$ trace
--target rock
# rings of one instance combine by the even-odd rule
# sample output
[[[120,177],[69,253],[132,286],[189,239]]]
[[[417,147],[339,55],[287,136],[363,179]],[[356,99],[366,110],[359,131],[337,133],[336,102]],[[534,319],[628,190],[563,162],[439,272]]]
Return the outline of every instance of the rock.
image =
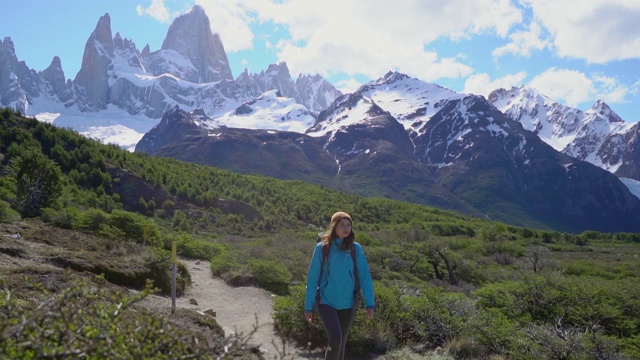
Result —
[[[204,313],[212,317],[216,317],[216,311],[213,311],[212,309],[208,309],[204,311]]]
[[[192,298],[189,300],[190,305],[191,304],[194,305],[198,305],[198,303],[196,299]]]

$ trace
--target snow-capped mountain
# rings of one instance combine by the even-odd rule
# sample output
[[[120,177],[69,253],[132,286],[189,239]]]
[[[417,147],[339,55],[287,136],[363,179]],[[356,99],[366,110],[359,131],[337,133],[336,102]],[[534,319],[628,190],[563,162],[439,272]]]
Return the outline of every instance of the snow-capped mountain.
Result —
[[[311,126],[316,120],[310,112],[305,106],[298,103],[292,98],[284,97],[279,90],[270,90],[252,100],[244,102],[241,106],[216,118],[217,121],[229,127],[255,129],[269,129],[285,131],[290,131],[302,133]]]
[[[220,36],[211,32],[209,20],[201,7],[195,5],[190,12],[175,19],[169,28],[161,49],[152,52],[147,44],[141,52],[133,41],[118,34],[112,36],[110,15],[106,14],[99,19],[95,29],[86,41],[81,68],[73,80],[66,80],[58,57],[54,58],[49,68],[39,73],[28,68],[25,63],[18,60],[11,38],[5,38],[0,44],[0,105],[12,107],[22,113],[59,126],[70,127],[84,134],[102,141],[112,141],[126,148],[133,148],[146,132],[156,125],[165,112],[177,106],[187,111],[201,109],[211,118],[222,116],[257,98],[273,98],[267,92],[274,90],[307,108],[305,117],[300,123],[310,125],[309,116],[314,116],[341,94],[336,88],[318,75],[300,75],[294,83],[285,62],[275,64],[258,74],[243,73],[234,80]],[[268,122],[244,121],[242,126],[266,129],[275,124],[281,130],[281,122]],[[279,116],[298,118],[305,111],[291,106],[292,113]]]
[[[587,161],[619,176],[640,180],[640,123],[630,123],[623,120],[605,103],[601,99],[586,111],[562,105],[543,95],[534,89],[523,86],[519,88],[514,87],[509,90],[499,89],[492,92],[489,96],[489,101],[509,117],[521,123],[525,129],[532,131],[555,149],[575,158]]]
[[[412,78],[404,74],[390,71],[384,77],[366,84],[359,88],[357,91],[370,98],[396,118],[409,133],[420,133],[420,128],[449,101],[462,99],[466,96],[432,83],[425,82],[416,78]]]
[[[381,196],[440,207],[513,224],[579,232],[588,229],[606,231],[640,231],[640,202],[616,176],[587,162],[576,159],[555,150],[533,133],[505,115],[481,96],[459,94],[397,73],[389,73],[385,77],[364,85],[354,93],[341,96],[319,114],[316,122],[305,134],[221,127],[207,132],[192,133],[153,149],[142,148],[144,144],[162,131],[159,127],[146,134],[136,151],[144,151],[157,156],[165,156],[229,169],[240,172],[307,181],[365,195]],[[404,101],[409,110],[394,106]]]
[[[531,89],[496,90],[486,101],[483,97],[463,94],[395,72],[365,84],[352,94],[342,94],[320,76],[300,74],[294,82],[284,61],[254,75],[246,71],[233,79],[220,37],[211,33],[205,12],[197,6],[174,21],[160,50],[152,51],[147,44],[140,52],[134,42],[117,34],[112,37],[109,14],[103,15],[87,41],[81,69],[73,80],[66,80],[57,57],[45,71],[36,72],[17,59],[11,38],[0,41],[0,102],[24,113],[94,138],[158,156],[166,156],[247,173],[306,181],[368,196],[378,196],[430,205],[513,224],[566,231],[640,231],[640,202],[616,176],[583,160],[589,161],[630,179],[639,172],[640,126],[626,124],[602,102],[585,112],[557,104]]]

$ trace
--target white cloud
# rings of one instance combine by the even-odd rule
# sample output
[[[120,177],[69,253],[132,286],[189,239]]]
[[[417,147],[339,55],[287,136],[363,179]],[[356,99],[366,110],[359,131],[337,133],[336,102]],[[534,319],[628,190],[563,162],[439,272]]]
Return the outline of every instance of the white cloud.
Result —
[[[337,89],[346,94],[347,93],[352,93],[359,88],[362,84],[361,82],[353,78],[349,78],[349,79],[338,81],[335,85]]]
[[[633,90],[624,85],[619,83],[615,78],[604,76],[596,75],[592,77],[597,91],[597,98],[601,99],[610,104],[619,103],[623,103],[627,101],[626,97],[633,92]]]
[[[286,61],[292,73],[316,73],[323,74],[344,72],[351,76],[358,74],[376,78],[390,70],[397,70],[428,81],[446,78],[459,78],[469,75],[473,70],[458,57],[440,57],[436,52],[425,50],[425,46],[439,39],[458,40],[476,34],[491,34],[506,37],[510,28],[522,20],[521,11],[508,0],[451,0],[446,2],[439,0],[403,1],[373,0],[328,0],[313,2],[306,0],[291,0],[283,2],[272,0],[235,0],[246,14],[256,14],[258,21],[270,21],[287,29],[291,37],[277,42],[279,61]]]
[[[546,40],[541,39],[541,34],[542,30],[539,24],[535,22],[532,22],[526,31],[515,32],[509,35],[511,42],[506,45],[493,50],[492,55],[497,58],[506,54],[511,54],[529,57],[534,50],[541,50],[548,46],[549,42]]]
[[[640,5],[640,1],[630,0],[522,0],[523,4],[530,6],[537,21],[550,32],[555,49],[561,57],[584,59],[591,63],[604,63],[615,60],[631,59],[640,58]]]
[[[529,85],[537,89],[551,98],[558,101],[564,100],[568,106],[577,107],[579,103],[594,102],[599,98],[610,104],[626,102],[626,97],[633,91],[624,85],[619,83],[616,79],[599,75],[594,75],[590,77],[581,72],[573,70],[550,68],[533,79]]]
[[[465,83],[465,87],[462,93],[466,93],[480,95],[487,97],[491,91],[501,88],[509,89],[513,86],[520,87],[523,83],[523,81],[527,76],[526,72],[522,71],[515,74],[511,74],[491,81],[489,74],[476,74],[468,77]]]
[[[196,0],[195,3],[203,8],[210,21],[212,32],[219,34],[224,45],[225,51],[230,52],[235,52],[253,48],[254,35],[250,27],[253,20],[250,13],[244,8],[239,0],[234,1],[228,0]]]
[[[137,5],[136,8],[137,14],[140,16],[147,15],[163,23],[168,23],[172,18],[172,17],[168,9],[165,5],[163,0],[152,0],[149,7],[145,8],[141,5]]]
[[[567,106],[577,107],[578,104],[592,99],[596,91],[593,82],[584,73],[574,70],[550,68],[537,76],[531,81],[529,85],[537,89],[547,96],[558,101],[564,100]]]

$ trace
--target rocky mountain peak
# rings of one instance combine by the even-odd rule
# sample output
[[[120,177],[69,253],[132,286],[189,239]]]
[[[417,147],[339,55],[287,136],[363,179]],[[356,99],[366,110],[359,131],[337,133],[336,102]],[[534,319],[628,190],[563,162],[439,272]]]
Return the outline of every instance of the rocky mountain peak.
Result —
[[[58,98],[61,102],[65,103],[71,99],[72,95],[70,91],[71,82],[67,84],[64,72],[61,65],[61,61],[58,56],[54,56],[53,60],[47,68],[41,72],[39,74],[41,78],[48,87],[47,90],[50,95]]]
[[[108,51],[113,49],[113,43],[111,27],[110,22],[110,15],[106,12],[99,20],[96,27],[89,40],[90,41],[94,41],[107,47]]]
[[[150,55],[151,53],[149,44],[146,44],[141,53],[142,58],[143,57],[146,57]]]
[[[585,111],[585,115],[594,115],[600,118],[606,119],[610,123],[619,123],[624,122],[603,100],[599,99],[589,110]]]
[[[198,72],[198,77],[197,82],[202,83],[217,82],[223,80],[233,80],[231,70],[220,36],[212,33],[209,20],[202,7],[196,5],[190,12],[180,16],[174,20],[170,26],[162,46],[162,50],[171,50],[175,51],[183,56],[191,62]]]
[[[391,83],[397,81],[399,81],[410,78],[408,75],[394,71],[389,71],[377,82],[382,83]]]
[[[83,98],[82,104],[83,110],[96,110],[105,109],[109,101],[108,69],[111,64],[114,53],[114,41],[113,43],[110,21],[110,17],[108,12],[99,19],[95,29],[90,36],[85,45],[81,67],[73,82],[81,98]]]
[[[15,47],[13,42],[11,38],[9,37],[5,37],[4,39],[0,41],[0,52],[4,52],[15,55]]]
[[[261,86],[266,90],[276,89],[280,91],[284,96],[293,98],[296,94],[295,85],[292,79],[286,62],[281,62],[276,64],[270,64],[267,70],[262,72],[258,75],[259,83],[265,83]]]
[[[58,56],[54,56],[49,66],[44,70],[40,74],[46,79],[58,83],[64,84],[66,80],[61,64],[61,60]]]

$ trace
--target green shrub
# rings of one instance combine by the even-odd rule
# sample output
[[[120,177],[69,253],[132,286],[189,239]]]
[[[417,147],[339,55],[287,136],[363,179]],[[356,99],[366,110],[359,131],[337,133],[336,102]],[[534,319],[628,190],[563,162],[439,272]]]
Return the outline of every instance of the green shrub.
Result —
[[[277,333],[282,336],[293,341],[300,347],[308,347],[313,350],[327,344],[326,335],[321,321],[318,317],[310,324],[305,321],[303,315],[304,309],[305,285],[296,285],[289,288],[289,295],[285,296],[277,297],[274,302],[274,327]],[[315,316],[318,316],[316,311]]]
[[[57,227],[65,229],[70,229],[74,228],[79,212],[76,208],[69,207],[59,210],[51,208],[43,208],[40,215],[41,219],[45,222],[50,223]]]
[[[120,229],[124,234],[126,240],[135,242],[141,244],[146,240],[147,244],[152,245],[159,243],[160,236],[160,232],[157,225],[143,216],[135,213],[119,210],[115,210],[109,215],[108,225]]]
[[[473,355],[470,358],[476,358],[484,352],[503,355],[509,354],[518,344],[519,339],[524,338],[519,331],[517,322],[495,309],[486,309],[476,316],[471,319],[470,324],[474,339],[481,345],[483,350],[477,348],[473,349],[474,354],[463,354],[467,356]]]
[[[635,336],[628,338],[624,341],[623,353],[633,359],[640,359],[640,334],[635,335]]]
[[[3,200],[0,200],[0,222],[12,222],[19,221],[20,219],[20,215],[18,212],[11,208],[9,203]]]
[[[99,209],[90,209],[79,213],[77,219],[76,224],[76,228],[82,230],[93,232],[98,232],[102,225],[106,224],[110,216],[105,212]]]
[[[292,276],[287,267],[282,263],[270,260],[251,260],[248,265],[252,275],[255,279],[258,286],[279,295],[286,295],[289,291],[289,285],[292,279]]]
[[[399,320],[399,312],[402,307],[401,300],[401,292],[398,288],[385,286],[377,281],[374,285],[376,294],[376,314],[375,319],[371,321],[367,319],[362,308],[358,309],[355,320],[349,335],[348,344],[349,351],[356,354],[367,353],[382,353],[397,346],[401,340],[400,335],[403,326]],[[274,326],[279,334],[291,340],[300,346],[315,349],[326,345],[327,341],[326,334],[321,321],[315,312],[316,319],[310,324],[306,323],[303,316],[304,306],[305,286],[301,285],[290,286],[289,295],[276,298],[274,305]]]
[[[125,239],[126,235],[124,231],[114,226],[107,224],[101,224],[96,234],[103,237],[115,240],[120,240]]]
[[[20,302],[14,301],[9,290],[0,290],[0,297],[7,300],[0,305],[0,322],[3,330],[0,334],[0,358],[7,359],[78,358],[95,360],[100,359],[172,359],[181,358],[210,359],[214,349],[204,342],[198,340],[198,334],[176,330],[165,317],[161,317],[145,311],[130,311],[130,305],[147,295],[146,291],[135,297],[129,297],[121,293],[113,293],[108,290],[103,281],[97,285],[87,280],[75,280],[67,290],[52,294],[46,299],[38,304],[23,306]]]
[[[223,253],[225,250],[224,245],[206,240],[192,238],[189,234],[181,233],[168,240],[173,242],[175,240],[178,254],[190,258],[197,259],[208,260]]]
[[[145,267],[149,269],[149,277],[152,281],[155,288],[160,289],[162,293],[166,295],[171,294],[172,284],[172,265],[170,252],[156,248],[152,250],[151,255],[146,257],[144,260]],[[176,292],[178,296],[184,293],[184,291],[189,284],[191,284],[191,275],[187,267],[183,263],[179,262],[177,263]]]

